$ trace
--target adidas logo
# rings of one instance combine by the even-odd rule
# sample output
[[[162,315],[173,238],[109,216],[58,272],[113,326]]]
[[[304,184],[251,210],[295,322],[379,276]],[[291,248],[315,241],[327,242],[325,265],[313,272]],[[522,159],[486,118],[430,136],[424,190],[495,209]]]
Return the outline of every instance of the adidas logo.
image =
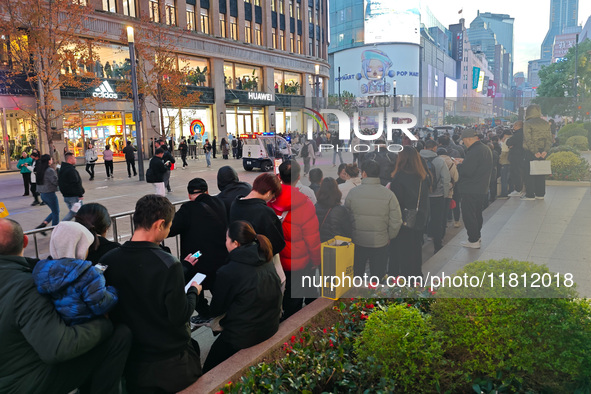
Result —
[[[95,92],[93,93],[93,97],[102,98],[118,99],[118,96],[116,92],[114,92],[110,85],[107,81],[103,81],[99,87],[95,89]]]

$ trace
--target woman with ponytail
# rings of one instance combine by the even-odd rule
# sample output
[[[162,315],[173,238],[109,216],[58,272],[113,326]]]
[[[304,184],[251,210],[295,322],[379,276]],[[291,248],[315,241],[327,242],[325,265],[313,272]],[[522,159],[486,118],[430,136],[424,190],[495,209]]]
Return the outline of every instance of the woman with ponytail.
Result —
[[[226,246],[229,253],[228,262],[217,271],[211,306],[212,316],[226,315],[219,323],[224,329],[212,346],[203,368],[204,374],[240,350],[261,343],[277,333],[281,313],[282,297],[280,280],[272,261],[273,254],[271,244],[268,238],[255,232],[252,226],[243,220],[231,223],[226,235]]]

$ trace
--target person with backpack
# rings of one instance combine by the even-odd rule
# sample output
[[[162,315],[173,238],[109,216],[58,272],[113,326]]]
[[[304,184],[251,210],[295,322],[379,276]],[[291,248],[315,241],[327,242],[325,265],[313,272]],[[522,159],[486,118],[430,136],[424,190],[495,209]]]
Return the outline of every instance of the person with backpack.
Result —
[[[447,149],[441,146],[437,147],[437,153],[439,157],[443,158],[448,169],[450,174],[450,187],[448,195],[444,196],[445,197],[444,208],[444,213],[442,225],[443,237],[444,237],[446,232],[447,226],[448,216],[450,212],[450,205],[454,195],[454,187],[457,183],[459,176],[456,165],[454,161],[449,155]]]
[[[314,148],[311,141],[309,140],[305,140],[303,145],[300,151],[300,158],[301,156],[304,162],[304,176],[307,176],[310,170],[310,164],[311,160],[315,160],[315,155]]]
[[[432,177],[432,186],[429,194],[430,208],[430,218],[428,226],[428,232],[433,239],[434,249],[435,254],[442,248],[443,232],[443,225],[447,219],[443,216],[446,214],[445,205],[445,198],[449,195],[451,178],[450,173],[445,161],[442,157],[437,156],[437,143],[431,139],[425,142],[425,149],[420,150],[420,156],[425,160],[428,170]]]
[[[160,147],[156,149],[154,156],[150,159],[149,167],[146,172],[146,182],[154,185],[155,190],[155,194],[162,196],[166,196],[164,179],[164,175],[168,170],[166,166],[163,161],[164,150]]]
[[[233,138],[231,142],[232,154],[234,159],[238,158],[237,157],[237,153],[238,143],[236,138]]]

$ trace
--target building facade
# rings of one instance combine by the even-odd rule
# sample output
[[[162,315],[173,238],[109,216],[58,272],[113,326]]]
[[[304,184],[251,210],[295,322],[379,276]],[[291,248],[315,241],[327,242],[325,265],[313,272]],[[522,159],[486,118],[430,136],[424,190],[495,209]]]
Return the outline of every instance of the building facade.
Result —
[[[578,25],[578,12],[579,0],[551,0],[550,5],[549,28],[547,33],[541,46],[541,60],[550,62],[552,59],[552,54],[555,36],[562,34],[564,29],[568,27],[574,27]]]
[[[178,68],[187,71],[187,92],[200,92],[200,99],[184,108],[167,108],[148,97],[145,103],[142,127],[146,151],[150,151],[150,140],[165,134],[177,142],[181,137],[192,138],[195,132],[209,139],[271,131],[279,133],[300,132],[304,130],[303,107],[312,104],[313,96],[326,96],[325,81],[329,74],[328,61],[328,4],[325,0],[90,0],[87,5],[95,10],[91,18],[88,41],[94,46],[92,62],[74,59],[61,70],[63,74],[89,75],[102,81],[98,88],[87,91],[63,88],[59,93],[61,107],[71,106],[81,99],[98,96],[102,99],[92,110],[66,113],[56,127],[64,135],[54,144],[64,146],[81,157],[88,142],[93,140],[100,150],[109,143],[116,152],[123,148],[125,140],[135,141],[136,131],[132,116],[133,104],[129,96],[119,89],[129,77],[130,58],[124,32],[127,26],[145,26],[140,22],[148,21],[172,39]],[[3,137],[3,167],[7,168],[26,146],[39,146],[39,136],[30,119],[22,118],[12,92],[0,90],[0,104],[5,115],[0,123]],[[28,100],[25,94],[18,97],[19,101]]]

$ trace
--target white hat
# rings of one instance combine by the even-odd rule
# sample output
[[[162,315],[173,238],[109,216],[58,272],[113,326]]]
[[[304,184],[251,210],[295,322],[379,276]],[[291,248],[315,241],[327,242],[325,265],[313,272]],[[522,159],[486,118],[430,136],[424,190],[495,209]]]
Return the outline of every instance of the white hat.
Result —
[[[53,259],[69,258],[84,259],[86,258],[89,247],[91,246],[95,239],[92,233],[84,226],[76,222],[64,221],[66,222],[61,222],[53,229],[50,241],[50,254]]]

